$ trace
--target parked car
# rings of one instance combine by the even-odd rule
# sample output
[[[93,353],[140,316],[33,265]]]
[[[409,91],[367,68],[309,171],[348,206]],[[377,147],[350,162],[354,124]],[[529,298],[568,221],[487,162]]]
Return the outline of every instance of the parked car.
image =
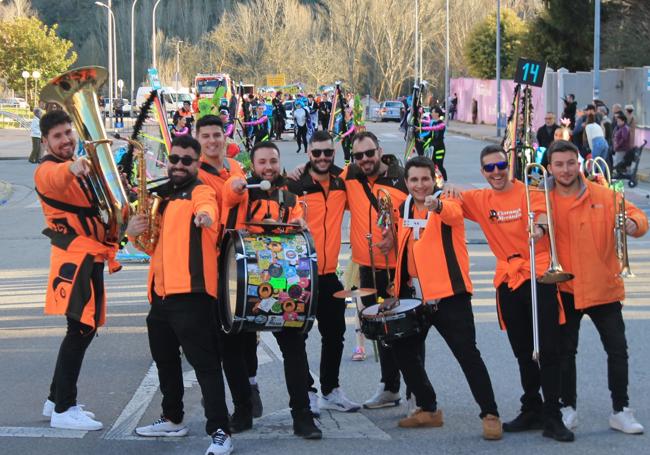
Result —
[[[378,112],[380,120],[383,122],[390,120],[398,121],[399,122],[401,118],[400,111],[402,107],[402,103],[399,101],[385,101],[380,104],[379,112]]]
[[[295,126],[294,123],[293,113],[294,107],[294,101],[285,101],[284,103],[284,107],[286,112],[285,127],[284,131],[293,131]]]
[[[0,99],[0,105],[7,107],[26,109],[29,109],[29,106],[25,99],[21,98],[6,98],[4,99]]]

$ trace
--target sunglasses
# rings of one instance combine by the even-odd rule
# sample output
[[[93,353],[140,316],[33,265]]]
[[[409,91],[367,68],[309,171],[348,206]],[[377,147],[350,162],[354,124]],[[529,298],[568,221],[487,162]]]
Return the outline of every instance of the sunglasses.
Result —
[[[371,149],[361,152],[353,153],[352,155],[355,161],[359,161],[359,160],[363,159],[364,155],[368,158],[372,158],[377,150],[377,148],[373,148],[375,149]]]
[[[335,149],[313,149],[312,148],[311,153],[315,158],[319,158],[322,154],[326,157],[332,157],[334,153]]]
[[[180,161],[184,166],[189,166],[194,162],[199,160],[192,157],[188,155],[180,156],[176,154],[173,154],[168,157],[170,163],[175,165],[176,164]]]
[[[505,161],[499,161],[501,162],[491,163],[483,165],[483,170],[488,173],[494,172],[495,168],[496,168],[500,170],[504,170],[508,167],[508,163]]]

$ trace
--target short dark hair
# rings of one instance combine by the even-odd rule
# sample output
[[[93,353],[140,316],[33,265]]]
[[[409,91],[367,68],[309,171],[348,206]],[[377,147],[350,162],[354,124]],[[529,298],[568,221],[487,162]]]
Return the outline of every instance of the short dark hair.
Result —
[[[313,145],[313,142],[317,142],[332,141],[333,139],[330,133],[326,130],[318,130],[314,132],[309,141],[309,145]]]
[[[488,145],[481,150],[480,155],[480,161],[482,166],[484,157],[492,154],[499,153],[503,154],[507,161],[508,154],[507,156],[507,154],[503,147],[499,145]]]
[[[196,123],[195,128],[197,135],[201,127],[208,126],[219,126],[224,132],[224,124],[222,120],[218,116],[214,115],[205,115],[199,119]]]
[[[559,152],[574,152],[579,157],[579,150],[572,142],[564,140],[557,140],[552,142],[547,150],[547,157],[549,164],[552,160],[552,154]]]
[[[435,169],[435,164],[430,158],[423,156],[415,156],[407,161],[404,168],[405,179],[408,179],[409,175],[409,170],[414,167],[419,168],[428,168],[435,183],[436,178]]]
[[[250,152],[250,156],[251,162],[254,161],[254,158],[256,151],[262,148],[270,148],[276,150],[278,154],[279,157],[280,155],[280,151],[277,145],[271,141],[260,141],[262,142],[257,142],[252,148]]]
[[[623,122],[627,123],[627,116],[624,116],[626,115],[621,112],[623,111],[619,111],[616,115],[615,117],[622,120]]]
[[[174,138],[171,143],[171,147],[177,146],[183,148],[192,148],[195,152],[198,157],[201,153],[201,145],[196,139],[189,135],[182,135]]]
[[[379,147],[379,141],[377,137],[374,133],[371,132],[366,130],[355,134],[354,135],[352,139],[352,145],[354,145],[354,143],[364,139],[368,138],[372,140],[376,147]]]
[[[42,116],[39,123],[42,136],[47,136],[52,128],[64,124],[72,124],[72,120],[70,116],[63,110],[54,110],[49,112]]]

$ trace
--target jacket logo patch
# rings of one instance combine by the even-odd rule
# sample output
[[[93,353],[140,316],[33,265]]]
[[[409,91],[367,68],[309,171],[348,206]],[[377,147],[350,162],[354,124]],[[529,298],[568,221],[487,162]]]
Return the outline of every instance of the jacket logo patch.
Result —
[[[499,211],[491,209],[488,214],[490,222],[497,223],[505,223],[509,222],[516,221],[522,218],[522,214],[521,207],[513,210]]]

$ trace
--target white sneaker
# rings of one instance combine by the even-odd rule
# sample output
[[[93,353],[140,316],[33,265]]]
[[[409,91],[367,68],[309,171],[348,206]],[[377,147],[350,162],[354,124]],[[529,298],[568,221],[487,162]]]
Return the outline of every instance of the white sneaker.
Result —
[[[410,398],[407,399],[406,406],[406,418],[411,417],[420,411],[421,411],[421,408],[417,406],[415,395],[411,394]]]
[[[140,436],[147,437],[181,437],[188,434],[188,427],[182,422],[178,424],[172,422],[163,416],[150,425],[136,428],[135,433]]]
[[[69,409],[62,413],[52,412],[50,422],[50,426],[53,428],[92,431],[100,430],[104,427],[102,423],[91,418],[85,413],[81,407],[77,406],[72,406]]]
[[[319,400],[318,404],[321,409],[326,409],[344,412],[357,412],[362,407],[357,403],[353,402],[347,398],[341,388],[338,387],[333,389],[331,393],[327,395],[323,395]]]
[[[391,407],[399,405],[400,399],[401,399],[399,393],[394,392],[386,391],[383,383],[379,383],[377,390],[373,396],[365,402],[363,403],[363,407],[367,409],[374,409],[386,407]]]
[[[226,433],[220,429],[211,435],[212,442],[204,454],[207,455],[226,455],[230,454],[233,450],[232,438]]]
[[[560,410],[562,414],[562,419],[565,427],[571,430],[577,428],[578,424],[578,417],[577,410],[570,406],[566,406],[561,408]]]
[[[634,416],[634,410],[626,407],[624,407],[622,412],[612,413],[609,418],[609,423],[611,428],[628,434],[640,434],[644,432],[644,427],[638,422]]]
[[[54,411],[55,407],[55,403],[48,399],[44,402],[42,413],[43,417],[50,418],[51,418],[52,414]],[[84,405],[77,404],[78,407],[82,408],[83,412],[89,417],[93,420],[95,418],[95,414],[91,411],[83,410]]]
[[[309,390],[308,394],[309,398],[309,404],[310,410],[313,416],[316,417],[320,417],[319,399],[318,395],[314,392]]]

